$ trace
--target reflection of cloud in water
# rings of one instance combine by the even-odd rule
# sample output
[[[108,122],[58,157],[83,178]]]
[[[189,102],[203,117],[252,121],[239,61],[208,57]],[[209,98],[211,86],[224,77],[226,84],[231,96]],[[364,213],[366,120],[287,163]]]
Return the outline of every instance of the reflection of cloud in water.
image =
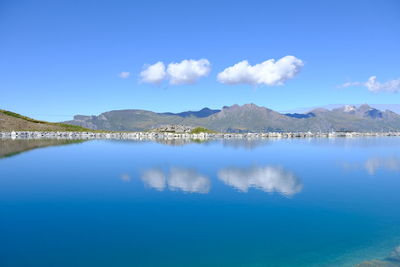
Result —
[[[400,171],[400,158],[397,158],[394,157],[390,158],[372,158],[367,160],[364,165],[365,168],[370,175],[374,175],[375,174],[377,170],[381,169],[395,171]]]
[[[373,175],[379,170],[395,171],[400,172],[400,158],[396,157],[372,157],[374,158],[369,158],[369,159],[362,163],[350,162],[346,162],[342,163],[343,168],[347,170],[353,171],[360,170],[366,170],[368,174]]]
[[[287,171],[280,167],[270,166],[266,166],[262,167],[254,167],[245,169],[235,168],[226,168],[219,171],[218,176],[225,184],[232,186],[243,192],[247,192],[249,188],[253,187],[268,192],[278,192],[286,196],[291,196],[301,191],[303,187],[299,179],[290,172]]]
[[[388,258],[388,260],[395,261],[400,263],[400,246],[397,246],[392,252]]]
[[[125,182],[130,182],[131,180],[131,176],[129,174],[125,173],[123,173],[122,175],[121,173],[120,179]]]
[[[158,190],[161,191],[163,191],[165,189],[166,185],[166,177],[162,170],[160,169],[150,169],[143,172],[143,173],[141,178],[144,183],[148,186]]]
[[[210,182],[207,177],[200,174],[195,171],[190,169],[186,169],[172,168],[170,171],[170,175],[168,180],[168,184],[171,190],[181,190],[187,192],[208,193],[210,188]]]
[[[400,265],[400,245],[393,250],[389,256],[383,259],[375,259],[363,262],[355,266],[360,267],[399,267]]]
[[[160,169],[151,169],[147,170],[143,173],[141,178],[145,184],[160,191],[162,191],[168,186],[169,189],[173,191],[182,191],[192,193],[208,193],[210,189],[211,185],[210,180],[205,176],[200,174],[194,170],[190,169],[182,168],[171,168],[168,175],[164,174],[164,172]]]

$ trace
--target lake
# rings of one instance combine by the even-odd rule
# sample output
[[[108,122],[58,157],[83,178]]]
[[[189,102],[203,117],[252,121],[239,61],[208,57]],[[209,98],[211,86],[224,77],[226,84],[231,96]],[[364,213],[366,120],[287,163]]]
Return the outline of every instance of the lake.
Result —
[[[237,266],[354,266],[362,262],[376,259],[395,266],[400,263],[392,251],[400,245],[400,137],[379,138],[335,138],[256,140],[219,140],[204,142],[186,142],[178,140],[163,143],[114,140],[71,141],[43,140],[0,140],[0,266]]]

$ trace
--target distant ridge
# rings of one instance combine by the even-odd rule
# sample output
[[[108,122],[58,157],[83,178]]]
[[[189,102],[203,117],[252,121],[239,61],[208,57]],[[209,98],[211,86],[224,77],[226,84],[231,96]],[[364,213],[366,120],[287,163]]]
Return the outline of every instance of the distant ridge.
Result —
[[[283,113],[299,113],[299,114],[303,113],[307,113],[313,110],[318,108],[322,108],[330,110],[338,108],[345,106],[346,104],[332,104],[328,105],[324,105],[311,107],[303,107],[290,110],[283,111]],[[396,113],[400,114],[400,104],[369,104],[370,107],[380,110],[390,110]],[[348,104],[347,105],[352,106],[359,107],[363,104]]]
[[[198,118],[202,118],[207,117],[213,114],[220,112],[222,110],[213,110],[206,107],[207,108],[204,108],[199,111],[189,111],[177,113],[166,112],[160,114],[169,115],[175,115],[186,118],[187,117],[193,116]]]
[[[372,107],[366,104],[360,106],[346,105],[332,109],[317,108],[306,113],[289,113],[283,114],[267,108],[253,104],[225,106],[220,110],[214,110],[207,108],[202,109],[198,111],[189,111],[178,113],[160,113],[144,110],[116,110],[103,113],[97,116],[76,115],[73,120],[64,123],[99,130],[128,131],[141,131],[150,130],[161,126],[179,124],[194,127],[203,127],[220,132],[277,132],[300,131],[322,132],[335,131],[356,131],[360,132],[375,131],[396,131],[400,130],[400,115],[392,111],[388,110],[383,111]]]

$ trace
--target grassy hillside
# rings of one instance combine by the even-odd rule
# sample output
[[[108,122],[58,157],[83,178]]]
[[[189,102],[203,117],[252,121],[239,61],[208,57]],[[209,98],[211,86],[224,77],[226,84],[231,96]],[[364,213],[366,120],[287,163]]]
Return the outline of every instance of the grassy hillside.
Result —
[[[202,127],[198,127],[194,128],[191,132],[191,134],[209,133],[217,133],[216,131],[210,130],[206,128]]]
[[[0,109],[0,131],[93,131],[86,128],[79,126],[60,123],[54,123],[43,121],[38,120],[31,118],[9,111]]]

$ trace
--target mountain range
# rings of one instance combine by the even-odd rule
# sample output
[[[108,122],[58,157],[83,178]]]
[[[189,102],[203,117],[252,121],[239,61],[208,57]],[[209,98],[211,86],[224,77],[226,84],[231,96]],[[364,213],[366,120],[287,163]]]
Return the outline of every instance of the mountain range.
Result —
[[[260,106],[253,104],[246,104],[242,106],[238,105],[226,106],[219,110],[204,108],[198,111],[189,111],[178,113],[160,113],[144,110],[133,109],[108,111],[96,116],[76,115],[73,120],[64,122],[66,124],[76,125],[96,130],[127,131],[145,131],[165,125],[178,124],[195,127],[203,127],[220,132],[272,132],[299,131],[324,132],[333,131],[396,131],[400,130],[400,115],[392,111],[388,110],[383,111],[372,107],[366,104],[357,107],[352,105],[346,105],[331,110],[323,108],[318,108],[305,113],[282,113]]]
[[[331,110],[333,109],[340,108],[346,105],[346,104],[340,104],[333,104],[317,106],[309,107],[299,107],[299,108],[282,111],[280,112],[285,113],[306,113],[318,108],[323,108]],[[369,104],[370,107],[381,110],[390,110],[396,113],[400,114],[400,104],[378,104],[374,103],[376,104]],[[347,104],[348,105],[354,106],[358,108],[363,104]]]

